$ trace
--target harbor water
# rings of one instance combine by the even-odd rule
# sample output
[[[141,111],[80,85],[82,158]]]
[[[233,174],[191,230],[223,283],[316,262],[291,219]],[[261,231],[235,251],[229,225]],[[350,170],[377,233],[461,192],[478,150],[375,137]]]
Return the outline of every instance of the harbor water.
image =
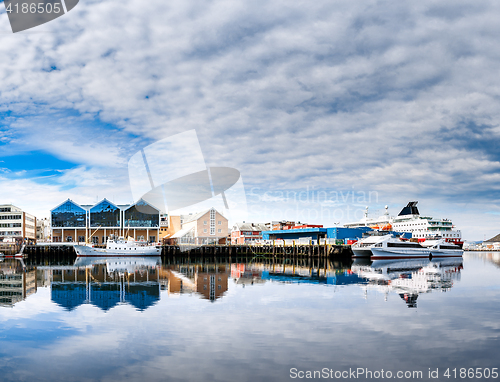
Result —
[[[226,259],[161,258],[58,260],[50,259],[5,259],[0,263],[2,298],[0,310],[0,368],[2,381],[254,381],[329,380],[500,380],[500,253],[465,252],[463,258],[380,263],[324,260],[313,263],[307,259],[282,259],[278,261],[262,256]]]

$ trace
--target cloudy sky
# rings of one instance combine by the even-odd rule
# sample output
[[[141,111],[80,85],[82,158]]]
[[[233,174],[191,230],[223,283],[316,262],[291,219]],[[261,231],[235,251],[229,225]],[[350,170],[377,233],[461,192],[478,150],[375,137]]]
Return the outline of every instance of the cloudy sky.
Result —
[[[500,54],[500,3],[492,1],[424,0],[418,2],[323,0],[312,2],[275,0],[244,2],[221,0],[150,1],[83,0],[65,16],[30,30],[13,34],[4,7],[0,5],[0,202],[11,202],[42,217],[68,197],[84,205],[105,197],[118,203],[132,202],[127,166],[128,159],[143,147],[172,135],[196,128],[207,166],[229,166],[240,170],[249,201],[250,220],[291,219],[330,225],[359,219],[366,204],[375,216],[387,205],[394,215],[410,200],[418,200],[421,214],[451,218],[467,240],[482,240],[500,232],[500,156],[499,152]]]

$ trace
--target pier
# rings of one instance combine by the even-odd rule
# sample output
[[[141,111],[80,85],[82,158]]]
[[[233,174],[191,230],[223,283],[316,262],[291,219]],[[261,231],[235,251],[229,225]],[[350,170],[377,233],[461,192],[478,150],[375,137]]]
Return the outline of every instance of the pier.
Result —
[[[19,244],[15,243],[0,243],[0,253],[2,253],[5,255],[9,256],[14,255],[20,252],[21,248],[21,246]]]
[[[294,243],[288,244],[282,244],[278,245],[274,244],[258,245],[210,245],[196,246],[188,244],[174,245],[163,245],[161,257],[167,258],[183,256],[187,256],[195,258],[212,257],[246,257],[263,256],[273,258],[348,258],[352,257],[352,252],[349,245],[319,244],[312,243],[304,244]],[[29,245],[25,246],[23,253],[24,256],[44,257],[48,255],[63,258],[67,258],[76,255],[72,244],[64,245],[60,243],[45,243],[47,244]]]

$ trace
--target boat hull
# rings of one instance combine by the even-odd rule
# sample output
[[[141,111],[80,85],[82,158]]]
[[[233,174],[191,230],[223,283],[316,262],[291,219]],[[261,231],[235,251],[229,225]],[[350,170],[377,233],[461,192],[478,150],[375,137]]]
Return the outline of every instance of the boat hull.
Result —
[[[360,247],[351,247],[351,249],[353,253],[353,257],[360,258],[369,258],[372,256],[372,252],[370,247],[358,248]]]
[[[78,257],[134,257],[157,256],[161,256],[161,247],[157,248],[156,246],[152,247],[139,247],[133,250],[108,249],[88,247],[89,246],[74,245],[74,247]]]
[[[463,250],[443,249],[431,249],[430,251],[432,256],[435,257],[462,257],[463,255]]]
[[[375,248],[371,248],[372,253],[371,260],[391,259],[414,258],[428,258],[432,252],[428,249],[422,248],[400,248],[396,249],[386,248]]]

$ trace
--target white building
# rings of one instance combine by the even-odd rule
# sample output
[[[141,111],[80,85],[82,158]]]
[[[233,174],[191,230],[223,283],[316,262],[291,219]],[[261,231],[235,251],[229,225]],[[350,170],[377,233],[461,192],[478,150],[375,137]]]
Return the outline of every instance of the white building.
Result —
[[[0,241],[10,240],[21,241],[36,242],[36,217],[23,211],[22,209],[11,204],[2,204],[0,207]]]
[[[44,219],[37,219],[36,222],[36,236],[37,242],[50,242],[51,237],[50,220],[46,218],[42,218]]]

